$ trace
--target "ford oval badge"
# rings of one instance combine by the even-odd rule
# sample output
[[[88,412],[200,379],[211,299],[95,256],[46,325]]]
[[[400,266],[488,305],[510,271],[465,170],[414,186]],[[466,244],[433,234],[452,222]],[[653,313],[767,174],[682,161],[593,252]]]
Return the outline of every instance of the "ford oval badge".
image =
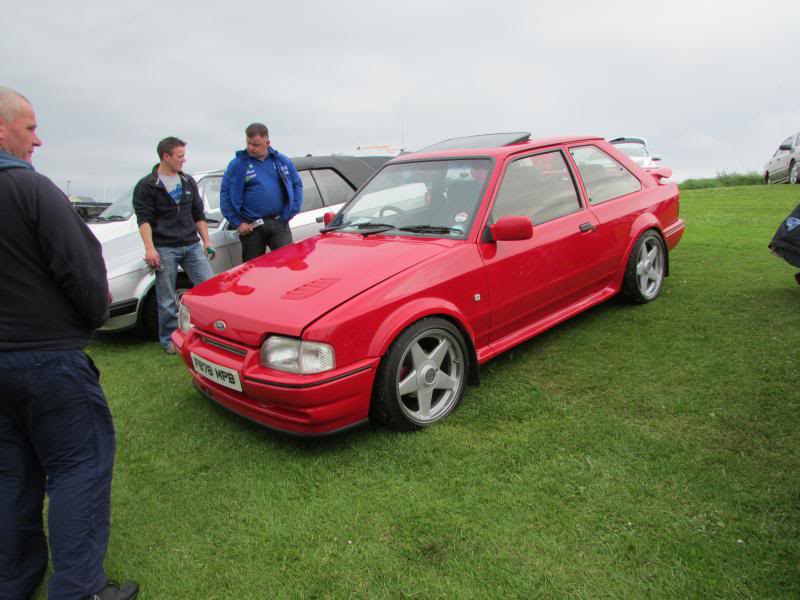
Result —
[[[226,329],[227,326],[225,322],[221,320],[217,320],[216,322],[215,320],[214,326],[216,329],[221,331]]]

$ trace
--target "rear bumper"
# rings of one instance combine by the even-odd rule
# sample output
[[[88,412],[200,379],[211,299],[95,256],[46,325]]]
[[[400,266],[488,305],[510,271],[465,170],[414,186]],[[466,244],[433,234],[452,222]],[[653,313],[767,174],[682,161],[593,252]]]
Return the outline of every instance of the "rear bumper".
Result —
[[[332,434],[358,425],[368,420],[373,381],[380,358],[370,359],[317,376],[300,377],[292,376],[284,378],[264,375],[265,371],[258,366],[258,350],[237,347],[235,353],[226,351],[217,344],[208,344],[207,340],[217,342],[210,336],[192,331],[185,337],[179,330],[173,336],[173,343],[189,369],[194,384],[203,395],[229,410],[259,424],[282,432],[307,436],[318,436]],[[192,365],[190,353],[239,372],[243,392],[227,388],[197,372]]]
[[[682,219],[677,219],[674,223],[664,230],[664,235],[668,250],[674,249],[682,238],[685,231],[685,221]]]

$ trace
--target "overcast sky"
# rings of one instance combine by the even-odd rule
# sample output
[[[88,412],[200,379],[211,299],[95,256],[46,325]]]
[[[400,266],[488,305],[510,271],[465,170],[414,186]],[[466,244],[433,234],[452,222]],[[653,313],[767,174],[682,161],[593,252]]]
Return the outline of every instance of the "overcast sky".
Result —
[[[130,187],[157,162],[155,148],[159,139],[173,134],[187,141],[187,172],[222,168],[244,144],[243,127],[256,120],[268,124],[274,147],[290,156],[352,152],[358,146],[386,144],[416,149],[445,138],[497,131],[530,131],[536,136],[579,134],[644,136],[678,181],[723,171],[759,171],[783,139],[800,128],[800,2],[623,1],[513,2],[504,0],[327,2],[208,1],[180,2],[55,1],[15,2],[0,0],[1,84],[15,88],[33,101],[44,145],[34,153],[34,166],[66,191],[110,200]]]

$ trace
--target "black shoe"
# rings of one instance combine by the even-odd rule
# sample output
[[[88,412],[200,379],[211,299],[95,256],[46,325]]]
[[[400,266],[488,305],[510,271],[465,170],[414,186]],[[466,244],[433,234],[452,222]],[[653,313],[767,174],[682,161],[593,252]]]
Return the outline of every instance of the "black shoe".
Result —
[[[87,600],[129,600],[134,598],[138,595],[139,589],[138,584],[133,581],[128,581],[121,585],[109,581],[103,589],[93,595],[89,596]]]

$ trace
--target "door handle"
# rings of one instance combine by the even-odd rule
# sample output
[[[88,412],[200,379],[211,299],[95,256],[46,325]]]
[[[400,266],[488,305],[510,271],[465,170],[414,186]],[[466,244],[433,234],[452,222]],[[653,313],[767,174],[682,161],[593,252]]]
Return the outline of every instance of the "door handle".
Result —
[[[580,231],[584,233],[594,230],[596,230],[596,227],[591,224],[593,223],[587,222],[580,225]]]

